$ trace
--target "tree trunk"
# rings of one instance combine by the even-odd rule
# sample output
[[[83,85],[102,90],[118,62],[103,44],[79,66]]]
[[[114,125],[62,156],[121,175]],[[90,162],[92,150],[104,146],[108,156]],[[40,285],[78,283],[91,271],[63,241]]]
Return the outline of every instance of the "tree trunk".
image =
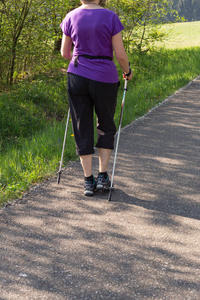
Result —
[[[13,43],[12,48],[10,61],[9,66],[9,70],[8,72],[7,83],[10,85],[14,84],[13,83],[14,67],[15,67],[16,51],[17,40],[14,40]]]
[[[27,0],[24,4],[19,21],[18,20],[17,26],[18,27],[14,28],[13,37],[12,41],[13,40],[11,53],[11,57],[9,66],[9,70],[7,79],[7,83],[10,85],[14,84],[13,83],[13,78],[15,65],[16,53],[16,49],[18,41],[19,38],[24,25],[25,20],[28,14],[32,1],[32,0],[30,2]]]

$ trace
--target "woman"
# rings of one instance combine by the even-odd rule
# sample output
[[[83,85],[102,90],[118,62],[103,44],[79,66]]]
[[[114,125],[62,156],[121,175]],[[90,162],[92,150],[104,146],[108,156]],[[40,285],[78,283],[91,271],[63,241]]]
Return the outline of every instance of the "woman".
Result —
[[[61,28],[63,32],[61,51],[61,55],[65,58],[70,61],[68,69],[68,95],[73,128],[76,146],[76,151],[80,158],[84,174],[84,194],[87,196],[92,196],[95,190],[109,189],[110,182],[107,170],[111,152],[114,147],[114,136],[116,132],[116,128],[114,122],[114,118],[119,82],[117,70],[113,60],[113,49],[124,74],[124,78],[131,80],[133,74],[129,64],[128,58],[124,48],[121,33],[124,27],[115,13],[98,5],[101,0],[81,0],[82,5],[68,13],[61,24]],[[97,117],[97,129],[98,137],[96,146],[99,154],[99,172],[95,182],[92,170],[92,156],[94,152],[93,111],[93,106]],[[73,42],[73,54],[70,53]]]

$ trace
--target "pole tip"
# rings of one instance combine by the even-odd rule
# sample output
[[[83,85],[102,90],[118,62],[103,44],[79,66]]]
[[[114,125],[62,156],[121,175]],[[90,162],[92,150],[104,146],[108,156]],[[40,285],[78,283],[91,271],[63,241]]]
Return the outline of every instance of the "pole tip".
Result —
[[[111,187],[109,194],[108,201],[111,201],[112,188]]]
[[[58,173],[57,183],[59,184],[60,183],[61,171]]]

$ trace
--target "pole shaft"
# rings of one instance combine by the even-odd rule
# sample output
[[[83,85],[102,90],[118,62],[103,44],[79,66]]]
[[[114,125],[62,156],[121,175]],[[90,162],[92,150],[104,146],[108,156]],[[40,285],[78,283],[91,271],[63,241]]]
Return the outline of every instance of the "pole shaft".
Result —
[[[127,89],[127,84],[128,80],[126,78],[124,86],[123,100],[122,98],[121,110],[119,124],[118,132],[117,137],[116,147],[114,159],[113,166],[113,168],[111,182],[110,190],[109,201],[111,200],[111,194],[113,187],[114,175],[116,162],[117,156],[118,147],[119,143],[120,134],[121,130],[121,126],[123,114],[125,98]]]
[[[69,107],[68,112],[66,126],[65,131],[63,144],[61,157],[59,171],[58,184],[60,181],[60,179],[62,167],[64,154],[66,139],[68,127],[70,115],[70,109]]]

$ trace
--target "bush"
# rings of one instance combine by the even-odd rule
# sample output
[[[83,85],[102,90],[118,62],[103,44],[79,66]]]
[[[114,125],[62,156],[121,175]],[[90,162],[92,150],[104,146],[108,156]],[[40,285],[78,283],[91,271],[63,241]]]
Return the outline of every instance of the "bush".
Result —
[[[42,80],[40,75],[39,79],[36,79],[30,83],[26,82],[20,85],[16,85],[13,90],[13,92],[7,93],[2,93],[0,96],[0,129],[1,127],[0,136],[1,143],[0,146],[2,151],[6,146],[6,145],[11,143],[20,144],[21,138],[31,137],[36,132],[41,130],[50,125],[56,120],[62,120],[65,116],[68,108],[66,92],[66,76],[60,76],[54,78],[54,80],[50,79],[46,76]]]

